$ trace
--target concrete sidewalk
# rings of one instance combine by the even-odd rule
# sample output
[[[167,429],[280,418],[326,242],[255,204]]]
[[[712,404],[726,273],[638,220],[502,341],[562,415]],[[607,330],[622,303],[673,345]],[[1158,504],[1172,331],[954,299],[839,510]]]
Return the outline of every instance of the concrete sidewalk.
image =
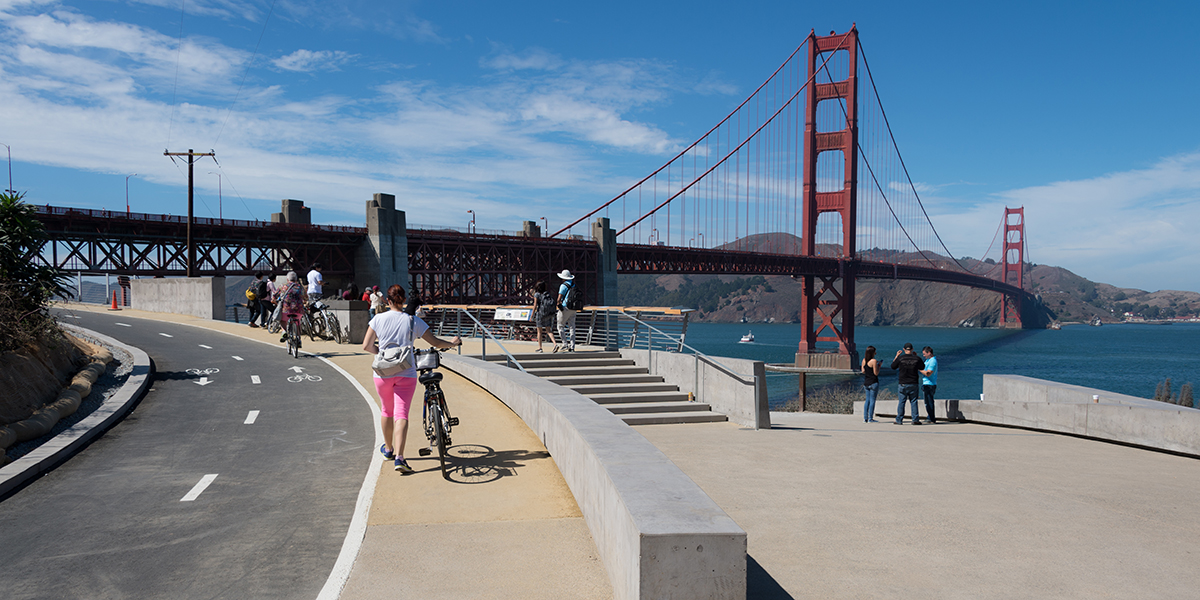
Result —
[[[612,588],[577,504],[546,448],[511,410],[481,388],[443,368],[443,387],[450,410],[462,422],[452,433],[457,468],[448,482],[441,476],[436,452],[427,458],[418,456],[417,449],[428,444],[421,430],[420,387],[411,411],[406,457],[417,472],[408,476],[395,472],[390,461],[383,463],[373,495],[364,539],[340,598],[348,600],[363,598],[414,598],[437,599],[478,598],[515,599],[612,598]],[[372,356],[361,349],[361,345],[311,341],[305,337],[301,350],[323,356],[355,377],[378,407],[370,366]],[[287,352],[278,335],[244,325],[185,316],[123,309],[129,317],[189,324],[274,344],[278,350],[263,346],[264,352]],[[104,306],[71,303],[60,307],[69,310],[107,312]],[[462,351],[479,353],[479,343],[468,341]],[[514,344],[531,352],[536,344]]]
[[[863,423],[861,416],[772,412],[773,429],[753,431],[729,423],[643,426],[636,428],[706,491],[748,534],[748,598],[1196,598],[1200,585],[1193,548],[1200,537],[1200,460],[1079,438],[976,424],[948,423],[921,426]]]

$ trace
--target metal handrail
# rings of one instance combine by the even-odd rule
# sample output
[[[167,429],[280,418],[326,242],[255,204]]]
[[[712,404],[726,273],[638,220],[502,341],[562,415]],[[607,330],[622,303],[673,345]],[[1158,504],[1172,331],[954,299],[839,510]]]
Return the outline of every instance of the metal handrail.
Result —
[[[689,350],[700,360],[717,369],[726,375],[734,379],[743,384],[750,385],[754,385],[755,381],[752,375],[747,381],[744,375],[738,373],[727,367],[709,356],[690,346],[683,342],[682,338],[676,338],[633,316],[628,314],[623,311],[617,310],[618,317],[624,317],[644,326],[652,332],[656,332],[660,335],[665,337],[673,342],[677,343],[680,348],[685,348]],[[653,343],[648,343],[647,348],[649,352],[653,352]]]
[[[485,326],[473,315],[463,308],[453,307],[453,310],[461,312],[467,315],[479,328],[485,336],[481,336],[482,346],[482,356],[485,361],[487,356],[486,349],[486,340],[490,337],[501,349],[507,357],[508,365],[511,368],[514,364],[522,373],[527,371],[521,364]]]

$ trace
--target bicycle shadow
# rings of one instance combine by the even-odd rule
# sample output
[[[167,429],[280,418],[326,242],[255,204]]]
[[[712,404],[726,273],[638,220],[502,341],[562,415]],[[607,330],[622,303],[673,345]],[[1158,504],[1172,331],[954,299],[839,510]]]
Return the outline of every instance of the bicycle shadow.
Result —
[[[462,484],[480,484],[494,482],[504,477],[517,475],[517,470],[530,461],[550,458],[550,454],[545,451],[511,450],[496,450],[487,446],[475,444],[460,444],[448,448],[448,457],[450,465],[449,478],[451,482]],[[436,466],[432,471],[438,471]]]

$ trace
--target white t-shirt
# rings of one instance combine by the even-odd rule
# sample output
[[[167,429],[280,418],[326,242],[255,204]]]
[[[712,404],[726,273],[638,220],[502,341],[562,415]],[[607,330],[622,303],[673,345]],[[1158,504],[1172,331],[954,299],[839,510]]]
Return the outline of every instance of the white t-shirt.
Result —
[[[308,287],[307,292],[310,295],[320,295],[322,292],[323,278],[320,272],[314,269],[307,274]]]
[[[411,335],[413,341],[420,338],[430,327],[421,319],[396,310],[391,310],[376,315],[369,321],[369,326],[376,334],[379,349],[383,349],[392,346],[405,346],[410,345],[410,324],[415,323],[415,330]],[[417,378],[417,372],[415,366],[394,376]]]

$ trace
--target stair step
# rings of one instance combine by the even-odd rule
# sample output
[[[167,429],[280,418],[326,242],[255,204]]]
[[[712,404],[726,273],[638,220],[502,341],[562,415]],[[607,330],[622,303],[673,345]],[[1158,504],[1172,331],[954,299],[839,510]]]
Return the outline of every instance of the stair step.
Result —
[[[631,414],[656,413],[711,412],[711,407],[705,403],[681,401],[683,402],[648,402],[608,404],[603,405],[611,412],[619,415]]]
[[[710,412],[682,412],[660,413],[634,414],[621,415],[620,418],[626,423],[630,425],[674,424],[691,423],[724,422],[728,420],[726,415],[708,411]]]
[[[528,370],[531,366],[539,369],[563,367],[582,368],[613,366],[631,366],[636,364],[632,359],[612,358],[565,359],[528,360],[517,358]],[[501,363],[506,361],[499,360]]]
[[[634,366],[585,367],[574,366],[568,367],[552,367],[546,368],[538,366],[534,368],[526,367],[528,373],[536,376],[548,378],[553,377],[578,376],[614,375],[637,374],[645,374],[646,368]]]
[[[594,394],[616,394],[652,392],[678,392],[678,387],[672,384],[664,383],[643,383],[615,384],[594,384],[571,386],[564,386],[586,396]]]
[[[514,353],[513,356],[524,364],[527,361],[560,360],[606,359],[621,358],[621,354],[617,352],[595,351],[579,351],[572,353],[561,352],[557,353],[552,353],[548,351],[541,353]],[[498,350],[494,352],[490,352],[485,359],[480,355],[472,355],[472,357],[490,362],[504,362],[508,356]]]
[[[589,376],[588,375],[547,377],[546,379],[561,386],[567,387],[571,386],[593,384],[660,383],[664,381],[663,377],[646,374],[630,374],[626,375],[611,375]]]
[[[585,395],[590,399],[601,405],[648,402],[687,402],[688,398],[686,393],[674,391],[676,392],[651,392],[629,393],[603,393]]]

